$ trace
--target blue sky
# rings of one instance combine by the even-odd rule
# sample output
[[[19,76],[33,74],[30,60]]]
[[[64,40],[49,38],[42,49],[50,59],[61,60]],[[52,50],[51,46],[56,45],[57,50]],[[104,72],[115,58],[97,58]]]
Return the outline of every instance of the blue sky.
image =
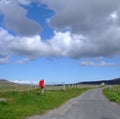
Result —
[[[62,0],[58,1],[54,0],[1,0],[0,3],[0,79],[6,79],[12,81],[24,83],[33,82],[37,82],[41,79],[44,79],[46,83],[53,83],[51,82],[60,83],[64,82],[68,83],[72,83],[84,81],[103,80],[111,79],[120,77],[120,37],[120,0],[102,0],[89,0],[91,1],[83,0]]]

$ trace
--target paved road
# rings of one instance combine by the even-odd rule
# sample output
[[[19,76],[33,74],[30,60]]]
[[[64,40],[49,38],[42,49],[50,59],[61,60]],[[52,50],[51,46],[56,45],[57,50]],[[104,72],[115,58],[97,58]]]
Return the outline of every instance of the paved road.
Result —
[[[80,96],[71,100],[70,100],[64,105],[57,109],[53,110],[42,116],[34,116],[28,118],[30,119],[120,119],[120,105],[115,104],[110,102],[106,99],[104,97],[102,94],[102,90],[100,89],[93,89],[86,92]]]

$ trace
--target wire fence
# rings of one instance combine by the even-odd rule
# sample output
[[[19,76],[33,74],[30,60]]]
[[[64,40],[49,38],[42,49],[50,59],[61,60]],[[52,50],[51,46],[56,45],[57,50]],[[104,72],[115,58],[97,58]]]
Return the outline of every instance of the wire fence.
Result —
[[[108,90],[120,92],[120,85],[110,85],[106,87],[108,88]]]
[[[4,84],[1,85],[0,83],[0,92],[4,92],[17,91],[30,91],[41,87],[39,87],[39,82],[31,81],[30,84],[20,84],[16,83],[6,84],[2,85]],[[45,82],[44,90],[65,90],[71,88],[77,88],[90,87],[94,87],[92,88],[97,87],[99,86],[97,85],[90,85],[76,84],[74,83],[68,84],[64,82]]]

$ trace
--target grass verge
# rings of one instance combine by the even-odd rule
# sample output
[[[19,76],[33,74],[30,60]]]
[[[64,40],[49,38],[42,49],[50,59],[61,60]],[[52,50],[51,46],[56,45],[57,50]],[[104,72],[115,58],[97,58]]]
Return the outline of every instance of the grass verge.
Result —
[[[66,89],[65,91],[61,90],[57,90],[45,91],[45,94],[42,95],[39,90],[39,89],[33,91],[15,92],[0,93],[0,98],[3,98],[7,100],[8,101],[0,101],[0,119],[21,119],[26,117],[29,116],[37,114],[43,114],[47,111],[54,108],[58,107],[62,104],[69,99],[77,96],[86,91],[88,88],[75,88],[71,89]]]
[[[104,88],[106,89],[103,89],[103,93],[107,99],[108,99],[113,102],[120,104],[120,91],[112,90],[108,88]]]

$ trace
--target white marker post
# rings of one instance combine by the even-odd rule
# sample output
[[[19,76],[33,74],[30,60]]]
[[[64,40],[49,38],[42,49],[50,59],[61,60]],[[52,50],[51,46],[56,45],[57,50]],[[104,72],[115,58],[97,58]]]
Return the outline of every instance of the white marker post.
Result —
[[[63,89],[65,92],[65,82],[63,82]]]

